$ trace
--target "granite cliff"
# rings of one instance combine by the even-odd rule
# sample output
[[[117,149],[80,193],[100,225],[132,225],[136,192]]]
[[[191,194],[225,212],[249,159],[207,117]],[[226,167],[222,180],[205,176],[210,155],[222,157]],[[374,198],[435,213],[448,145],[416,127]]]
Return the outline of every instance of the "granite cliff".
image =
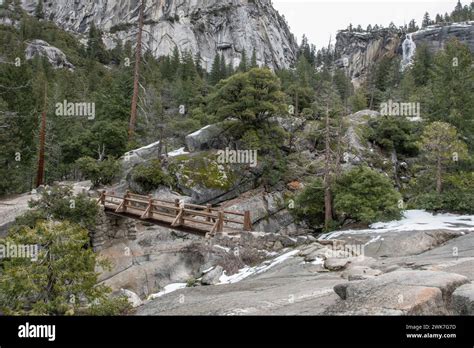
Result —
[[[205,69],[210,69],[216,53],[223,53],[228,63],[231,62],[236,66],[240,63],[244,49],[249,58],[255,48],[258,64],[277,68],[287,68],[296,60],[297,44],[284,19],[272,6],[271,0],[147,0],[145,13],[144,46],[152,51],[155,56],[169,55],[177,47],[181,52],[190,51],[194,54],[200,53]],[[80,34],[87,34],[93,22],[104,34],[104,42],[108,48],[113,48],[119,40],[135,42],[139,12],[139,0],[105,0],[91,1],[79,0],[57,1],[45,0],[44,5],[45,18],[51,20],[64,29]],[[38,0],[22,0],[23,8],[33,15]]]

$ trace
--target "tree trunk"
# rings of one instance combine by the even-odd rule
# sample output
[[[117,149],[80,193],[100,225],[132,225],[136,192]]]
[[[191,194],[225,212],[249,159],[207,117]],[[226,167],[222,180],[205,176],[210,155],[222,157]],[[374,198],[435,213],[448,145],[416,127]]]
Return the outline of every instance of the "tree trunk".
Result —
[[[128,136],[129,138],[129,142],[133,140],[134,135],[137,116],[138,93],[139,91],[139,78],[140,72],[142,40],[143,24],[144,12],[145,0],[142,0],[140,7],[139,24],[137,41],[136,50],[135,64],[134,79],[134,88],[132,100],[131,113],[129,128]]]
[[[36,187],[44,185],[44,181],[45,153],[46,126],[47,102],[47,82],[45,83],[44,102],[44,107],[41,119],[39,146],[39,153],[37,173],[36,183]]]
[[[296,90],[295,97],[295,116],[298,117],[299,115],[299,95],[298,90]]]
[[[324,191],[325,213],[325,228],[328,229],[332,221],[332,204],[331,181],[331,163],[330,134],[329,111],[329,102],[328,102],[326,115],[325,136],[325,160],[324,183]]]
[[[437,179],[436,188],[438,194],[441,194],[442,192],[442,168],[441,159],[442,158],[438,157],[437,164],[436,175]]]
[[[398,188],[400,189],[401,187],[400,178],[399,180],[398,173],[398,158],[397,153],[395,149],[393,149],[391,156],[391,158],[393,166],[394,176],[395,182]]]

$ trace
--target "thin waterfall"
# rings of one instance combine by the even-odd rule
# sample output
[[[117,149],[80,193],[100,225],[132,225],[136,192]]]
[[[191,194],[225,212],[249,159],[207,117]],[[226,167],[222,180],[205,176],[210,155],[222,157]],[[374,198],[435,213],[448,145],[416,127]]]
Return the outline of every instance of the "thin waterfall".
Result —
[[[413,42],[412,34],[407,34],[406,38],[403,43],[402,45],[403,51],[403,57],[402,61],[401,66],[402,71],[404,71],[407,67],[411,65],[416,52],[416,45],[414,41]]]

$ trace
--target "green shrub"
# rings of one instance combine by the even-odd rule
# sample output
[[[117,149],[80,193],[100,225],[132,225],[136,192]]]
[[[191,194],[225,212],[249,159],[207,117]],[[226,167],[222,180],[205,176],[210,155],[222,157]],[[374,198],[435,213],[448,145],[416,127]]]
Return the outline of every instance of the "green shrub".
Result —
[[[136,183],[141,187],[143,191],[142,193],[147,193],[157,189],[162,185],[172,186],[173,182],[171,177],[163,171],[160,160],[153,160],[148,163],[139,165],[133,169],[132,174],[132,180]]]
[[[128,309],[129,305],[122,299],[109,299],[111,289],[103,285],[98,285],[98,274],[95,267],[101,264],[93,250],[86,247],[89,242],[88,232],[79,226],[68,222],[57,223],[52,221],[37,224],[34,228],[24,226],[9,235],[5,242],[11,245],[35,245],[40,246],[37,253],[27,257],[6,258],[1,261],[0,284],[0,310],[4,313],[11,315],[52,315],[101,314],[120,314]]]
[[[115,178],[117,177],[120,170],[120,163],[116,160],[110,157],[103,161],[98,161],[90,157],[82,157],[76,161],[76,165],[85,177],[86,179],[91,180],[94,186],[104,185],[108,185],[112,183]]]
[[[23,226],[27,226],[33,228],[38,222],[50,219],[62,221],[66,220],[86,228],[90,228],[94,226],[96,222],[96,218],[98,211],[96,202],[83,194],[74,196],[71,187],[53,187],[43,192],[38,200],[29,202],[30,210],[23,215],[17,218],[14,227]]]
[[[398,206],[402,196],[394,189],[390,180],[382,174],[379,173],[366,167],[358,167],[344,174],[337,182],[334,189],[334,207],[338,216],[343,219],[353,219],[360,222],[369,224],[378,221],[384,221],[401,218],[401,210]]]
[[[457,173],[449,173],[445,174],[444,183],[444,190],[440,195],[435,191],[435,187],[429,179],[433,177],[428,173],[418,178],[414,185],[409,189],[412,191],[408,203],[409,208],[414,209],[422,209],[433,212],[448,212],[464,214],[474,214],[474,174],[471,172],[459,172]]]
[[[401,210],[398,206],[402,196],[394,189],[390,180],[385,176],[366,167],[359,167],[343,174],[337,182],[333,185],[332,190],[334,201],[334,211],[336,218],[332,227],[335,228],[346,220],[349,219],[368,224],[379,221],[385,221],[401,218]],[[324,193],[322,180],[318,178],[313,183],[308,186],[296,197],[295,204],[295,208],[292,213],[298,221],[304,221],[315,230],[321,228],[324,221]]]
[[[289,209],[297,221],[304,222],[314,229],[318,228],[324,220],[324,193],[322,180],[318,178],[305,188],[296,198],[294,202],[294,209]]]

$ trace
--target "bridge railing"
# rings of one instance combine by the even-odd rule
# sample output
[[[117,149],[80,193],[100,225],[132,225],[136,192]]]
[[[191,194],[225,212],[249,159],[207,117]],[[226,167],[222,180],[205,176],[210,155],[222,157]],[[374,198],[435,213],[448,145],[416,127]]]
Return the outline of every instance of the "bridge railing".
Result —
[[[186,203],[182,202],[178,199],[172,201],[155,199],[151,196],[144,196],[135,194],[128,192],[122,197],[117,196],[113,193],[109,194],[104,190],[98,200],[98,203],[109,209],[113,209],[117,213],[125,213],[133,215],[145,220],[155,220],[168,222],[174,227],[180,226],[195,227],[191,224],[203,226],[202,228],[212,234],[224,232],[224,226],[233,225],[238,226],[245,231],[252,231],[252,225],[250,211],[243,212],[243,213],[214,208],[209,204],[205,206]]]

